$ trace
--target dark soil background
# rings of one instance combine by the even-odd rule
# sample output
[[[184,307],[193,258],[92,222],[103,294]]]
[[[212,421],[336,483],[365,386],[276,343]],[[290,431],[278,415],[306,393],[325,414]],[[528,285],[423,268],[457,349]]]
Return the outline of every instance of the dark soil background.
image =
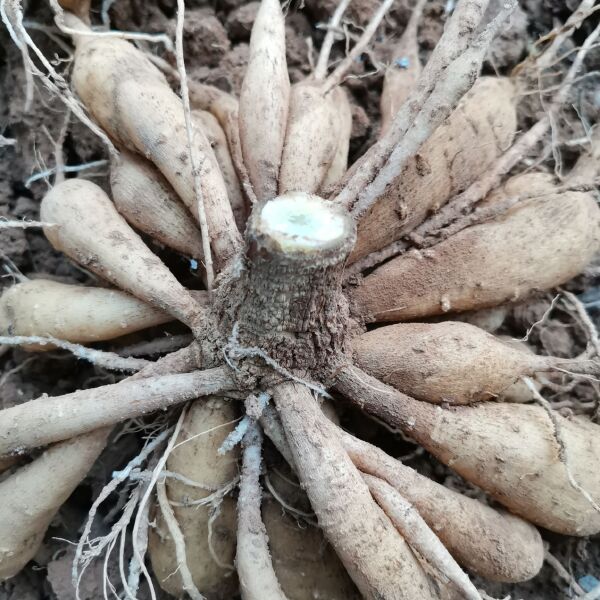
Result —
[[[54,167],[57,141],[69,166],[107,158],[100,141],[72,117],[61,145],[61,131],[65,126],[65,111],[59,100],[52,98],[37,80],[32,110],[24,112],[25,79],[21,58],[4,28],[0,28],[0,134],[17,141],[15,145],[0,147],[0,216],[36,220],[39,215],[39,204],[53,177],[25,184],[30,176]],[[113,471],[119,469],[138,451],[137,435],[123,432],[107,449],[90,474],[57,515],[37,556],[21,574],[0,586],[0,600],[74,599],[70,580],[72,549],[64,540],[76,540],[92,500]],[[238,94],[247,61],[249,34],[259,2],[236,0],[190,0],[187,5],[184,45],[189,76]],[[8,407],[45,394],[56,395],[116,381],[119,376],[77,360],[62,352],[30,354],[16,348],[0,354],[0,407]],[[363,56],[344,85],[351,91],[354,121],[350,159],[355,159],[376,140],[379,124],[379,103],[384,65],[389,64],[394,41],[399,37],[410,12],[412,0],[397,0],[382,32]],[[528,583],[512,586],[478,582],[491,596],[541,600],[576,598],[569,576],[585,589],[600,577],[600,540],[567,538],[543,531],[552,554],[562,563],[566,576],[547,563],[538,577]],[[100,281],[52,249],[39,229],[0,230],[0,286],[9,286],[23,276],[102,285]],[[530,52],[536,39],[566,19],[578,3],[572,0],[523,0],[506,31],[496,40],[484,69],[489,73],[508,74]],[[328,19],[336,0],[309,0],[287,7],[287,58],[292,82],[309,74],[311,45],[318,50],[324,34],[318,25]],[[600,113],[600,88],[598,84],[600,52],[597,48],[588,55],[586,78],[575,88],[571,105],[560,125],[561,150],[565,169],[578,156],[584,125],[594,124]],[[372,439],[396,456],[410,455],[406,461],[435,479],[477,496],[479,492],[469,487],[414,446],[340,405],[343,421],[364,438]],[[115,0],[109,11],[112,28],[136,31],[174,33],[175,0]],[[559,309],[530,339],[538,352],[572,357],[585,347],[584,333],[569,314]],[[52,14],[46,2],[23,2],[27,27],[35,43],[65,72],[69,70],[68,41],[53,25]],[[453,0],[430,0],[418,32],[423,61],[438,40]],[[515,310],[502,332],[519,337],[546,310],[550,298],[535,299]],[[554,393],[550,400],[566,404],[561,410],[576,410],[583,403],[597,402],[591,413],[598,413],[597,390],[589,383],[579,383],[567,394]],[[568,287],[582,297],[595,317],[600,298],[595,275],[599,268],[593,267]],[[368,18],[377,0],[354,0],[348,12],[348,31],[355,35]],[[82,600],[102,599],[101,564],[89,569],[79,593]],[[191,286],[200,286],[185,259],[157,249],[177,274]],[[526,128],[541,114],[536,94],[524,97],[519,111],[521,126]],[[553,170],[546,147],[540,147],[523,165]],[[83,173],[101,185],[107,186],[108,167],[100,165]],[[144,334],[148,338],[179,333],[177,326],[166,326]],[[101,346],[112,349],[144,339],[141,335]],[[574,45],[580,44],[589,29],[587,24],[574,35]],[[338,43],[332,58],[339,59],[345,44]],[[94,20],[100,23],[100,6],[94,2]],[[99,534],[111,523],[99,523]],[[108,511],[117,501],[116,497],[104,510]],[[163,54],[159,45],[151,50]],[[142,590],[140,599],[150,597]]]

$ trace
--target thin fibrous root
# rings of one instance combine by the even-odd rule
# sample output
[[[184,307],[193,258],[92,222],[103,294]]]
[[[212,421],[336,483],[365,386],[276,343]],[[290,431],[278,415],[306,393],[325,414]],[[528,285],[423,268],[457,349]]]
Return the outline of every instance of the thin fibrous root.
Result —
[[[568,300],[575,310],[581,322],[581,323],[587,334],[589,343],[593,349],[596,357],[600,359],[600,342],[597,329],[590,317],[583,303],[573,293],[563,290],[562,293],[567,300]]]
[[[373,496],[395,526],[412,547],[430,565],[441,575],[448,580],[462,593],[463,597],[469,600],[481,600],[481,596],[468,577],[420,515],[418,511],[407,501],[390,485],[386,482],[370,475],[362,474]]]
[[[145,564],[145,547],[143,556],[142,549],[137,544],[139,537],[138,533],[143,521],[145,513],[145,506],[149,504],[151,495],[167,463],[168,458],[175,446],[183,425],[187,412],[187,406],[183,407],[166,448],[153,470],[150,481],[141,499],[132,532],[133,540],[133,553],[147,581],[151,591],[151,597],[155,600],[155,595],[152,580]],[[157,495],[159,504],[174,540],[178,567],[184,585],[184,589],[193,600],[204,600],[204,596],[199,592],[195,585],[187,563],[185,551],[185,541],[167,497],[164,485],[164,476],[161,480],[162,488],[157,488]]]
[[[183,32],[185,4],[184,0],[177,0],[176,45],[177,66],[180,78],[181,94],[184,111],[188,148],[192,171],[194,192],[196,199],[199,223],[202,236],[203,259],[206,271],[207,286],[208,292],[212,290],[214,279],[214,272],[210,241],[210,236],[205,205],[205,201],[200,179],[200,160],[194,138],[187,77],[183,52]]]
[[[1,216],[0,221],[0,229],[7,229],[12,228],[23,229],[41,227],[55,227],[58,225],[50,223],[37,221],[17,220],[11,220]]]
[[[385,16],[393,4],[393,0],[384,0],[369,22],[363,33],[351,50],[333,72],[328,75],[323,84],[322,90],[324,94],[340,84],[348,71],[354,64],[356,60],[365,49]],[[333,17],[336,18],[337,10]],[[321,61],[321,54],[318,59]],[[328,33],[332,32],[331,28]],[[343,6],[343,1],[340,6]],[[326,55],[323,60],[326,60]]]
[[[313,75],[316,80],[323,80],[327,74],[329,57],[334,43],[337,29],[338,28],[345,11],[352,0],[340,0],[327,26],[327,31],[324,39],[322,43],[318,59]]]
[[[262,492],[259,479],[261,471],[262,432],[257,424],[253,423],[246,432],[243,441],[243,460],[238,501],[237,550],[236,563],[243,600],[286,600],[275,573],[268,546],[268,536],[261,515]]]
[[[85,571],[93,559],[98,558],[112,542],[116,540],[121,533],[122,529],[128,526],[136,506],[138,505],[144,483],[143,480],[131,493],[120,518],[112,527],[110,532],[105,536],[95,539],[90,538],[93,524],[99,507],[118,487],[122,483],[126,481],[132,474],[137,469],[145,462],[153,451],[165,441],[171,430],[164,431],[148,442],[142,450],[120,471],[113,473],[113,477],[103,488],[89,510],[86,522],[77,544],[71,572],[73,586],[78,595],[79,584]]]
[[[31,77],[31,73],[40,79],[44,85],[52,94],[56,96],[78,117],[80,121],[102,140],[112,154],[116,155],[117,151],[111,141],[101,128],[96,125],[89,117],[84,108],[71,91],[65,79],[59,74],[30,37],[23,25],[23,11],[20,0],[0,0],[0,15],[13,40],[21,52],[24,62],[26,77]],[[39,69],[29,55],[28,48],[32,50],[46,71],[46,73]],[[32,96],[27,91],[26,106],[31,103]]]
[[[115,424],[129,418],[139,416],[202,396],[236,388],[236,384],[226,366],[204,371],[129,380],[99,388],[80,391],[52,398],[42,397],[5,410],[0,413],[0,455],[23,452],[29,449],[65,439],[108,425]]]
[[[600,512],[600,505],[594,500],[589,492],[576,480],[570,467],[567,446],[563,437],[561,423],[548,401],[542,396],[532,380],[528,377],[522,377],[523,380],[536,400],[545,410],[552,424],[554,436],[559,449],[558,452],[559,458],[565,469],[569,483],[576,490],[588,501],[595,511]]]
[[[167,527],[175,548],[177,560],[178,571],[182,580],[184,589],[193,600],[199,600],[204,598],[195,585],[186,559],[185,540],[167,497],[164,480],[157,482],[157,499],[165,523]]]
[[[68,351],[78,358],[86,360],[97,366],[112,370],[123,371],[138,371],[150,364],[150,361],[143,359],[127,357],[123,357],[111,352],[107,352],[60,340],[50,336],[46,337],[38,336],[0,336],[0,344],[19,346],[34,344],[43,346],[48,345],[54,346]]]
[[[61,31],[69,35],[85,35],[95,37],[99,37],[119,39],[135,41],[141,41],[157,43],[162,43],[167,51],[173,51],[173,46],[171,38],[166,33],[151,33],[128,31],[115,30],[101,31],[90,30],[83,32],[79,29],[71,28],[65,21],[65,11],[57,0],[48,0],[55,14],[55,20],[56,24]],[[85,23],[89,26],[89,19],[86,19],[80,11],[66,11],[74,14]]]

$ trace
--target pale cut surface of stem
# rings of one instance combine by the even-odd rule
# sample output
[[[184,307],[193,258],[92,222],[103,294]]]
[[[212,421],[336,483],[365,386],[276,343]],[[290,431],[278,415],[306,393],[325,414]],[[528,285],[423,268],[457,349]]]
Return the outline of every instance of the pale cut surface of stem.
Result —
[[[373,496],[397,529],[415,550],[440,574],[451,582],[463,595],[466,600],[481,600],[481,596],[468,577],[452,557],[445,547],[412,505],[403,498],[394,488],[384,481],[370,475],[362,474]]]
[[[237,548],[236,564],[243,600],[287,600],[281,588],[274,570],[268,545],[268,536],[261,515],[262,491],[260,484],[262,441],[262,433],[256,424],[252,424],[246,433],[243,442],[243,459],[238,502]]]
[[[309,390],[301,384],[285,383],[274,389],[274,400],[282,421],[298,473],[307,493],[320,525],[351,577],[367,599],[383,598],[413,600],[417,598],[437,598],[426,575],[408,546],[381,510],[374,502],[365,483],[345,452],[337,435],[332,435],[329,423]]]
[[[212,394],[236,387],[226,366],[192,373],[143,378],[125,381],[95,389],[85,390],[53,398],[42,397],[5,410],[0,413],[0,455],[18,452],[75,436],[108,425],[115,424],[129,418],[140,416],[201,396]]]

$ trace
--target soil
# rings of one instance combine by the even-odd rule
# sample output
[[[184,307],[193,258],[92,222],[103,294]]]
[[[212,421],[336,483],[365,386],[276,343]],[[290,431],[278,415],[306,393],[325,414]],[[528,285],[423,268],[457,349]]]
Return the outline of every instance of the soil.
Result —
[[[0,31],[0,134],[17,142],[0,148],[0,216],[36,220],[39,216],[39,203],[52,180],[51,176],[26,185],[29,176],[54,166],[57,142],[65,125],[65,108],[37,81],[32,109],[24,111],[25,78],[20,55],[4,29]],[[138,436],[123,430],[57,515],[37,556],[18,576],[0,585],[0,600],[74,599],[70,578],[73,550],[64,540],[76,540],[92,500],[113,471],[120,469],[139,448]],[[247,60],[250,29],[259,3],[240,0],[189,0],[187,6],[184,45],[189,75],[238,95]],[[8,407],[45,394],[55,395],[116,381],[120,377],[56,351],[34,354],[15,349],[0,355],[0,407]],[[394,45],[410,13],[411,0],[396,0],[383,31],[357,63],[346,85],[351,94],[353,121],[351,160],[355,160],[378,136],[382,65],[390,61]],[[8,286],[22,277],[48,277],[64,282],[103,285],[98,279],[53,250],[39,229],[0,229],[0,286]],[[558,22],[564,22],[577,2],[569,0],[522,0],[509,28],[497,39],[485,65],[485,72],[507,74],[522,60],[537,38]],[[288,65],[293,82],[309,74],[311,45],[318,49],[324,34],[318,26],[332,12],[336,0],[308,0],[288,7],[287,28]],[[413,445],[339,404],[342,423],[395,456],[406,456],[406,462],[440,482],[481,498],[481,494]],[[175,0],[116,0],[109,9],[112,28],[174,34]],[[542,531],[550,551],[583,588],[593,575],[600,580],[600,539],[573,539]],[[585,347],[584,333],[570,314],[560,310],[532,332],[529,342],[537,352],[573,357]],[[478,581],[490,596],[529,600],[559,600],[576,597],[572,587],[548,562],[535,580],[519,585],[496,585]],[[56,58],[57,67],[68,71],[69,63],[65,60],[66,39],[50,28],[53,19],[47,2],[24,2],[32,38],[47,56]],[[593,76],[578,84],[572,97],[581,119],[567,112],[560,128],[566,139],[576,139],[583,134],[582,122],[594,122],[600,114],[600,99]],[[62,147],[65,164],[76,165],[107,158],[101,142],[74,118],[70,119]],[[425,61],[442,32],[448,1],[430,0],[418,33],[422,57]],[[544,313],[550,299],[544,297],[515,308],[500,332],[519,338]],[[588,303],[592,315],[600,321],[600,282],[592,274],[580,277],[568,286]],[[583,381],[566,393],[557,391],[551,401],[572,401],[561,410],[577,411],[597,398],[596,389]],[[83,600],[103,599],[101,563],[95,563],[84,577],[79,597]],[[367,20],[377,0],[354,1],[348,12],[348,31],[354,35]],[[177,326],[166,326],[99,347],[112,348],[153,337],[181,333]],[[180,278],[197,287],[198,283],[188,264],[174,254],[161,254]],[[534,96],[527,96],[519,109],[521,126],[530,124],[541,109]],[[103,535],[113,517],[108,512],[120,502],[116,495],[106,506],[96,534]],[[106,166],[85,170],[85,175],[108,189]],[[564,164],[572,163],[581,149],[576,144],[563,149]],[[600,69],[600,51],[589,55],[588,73]],[[586,22],[573,41],[581,42],[590,26]],[[342,57],[344,43],[337,44],[331,60]],[[94,19],[99,20],[100,2],[94,2]],[[553,169],[552,162],[544,161],[540,168]],[[108,570],[117,573],[118,565],[112,561]],[[151,597],[143,587],[139,599]]]

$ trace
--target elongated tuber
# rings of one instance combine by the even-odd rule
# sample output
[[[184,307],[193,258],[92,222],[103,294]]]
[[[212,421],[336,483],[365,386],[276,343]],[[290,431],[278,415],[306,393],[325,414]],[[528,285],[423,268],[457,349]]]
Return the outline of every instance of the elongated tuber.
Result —
[[[484,77],[478,80],[444,124],[438,128],[414,156],[369,212],[363,216],[358,225],[358,241],[348,261],[354,261],[384,247],[409,232],[423,221],[429,213],[436,210],[475,179],[503,152],[510,143],[516,131],[516,115],[513,96],[513,86],[508,79]]]
[[[83,343],[106,340],[171,321],[171,316],[130,295],[118,290],[65,284],[43,279],[36,279],[16,284],[5,291],[0,298],[0,331],[2,335],[29,336],[49,336],[66,341]],[[37,350],[49,348],[40,346]]]
[[[40,212],[43,221],[53,224],[44,228],[45,234],[54,247],[81,264],[141,299],[171,314],[189,326],[194,327],[199,316],[200,309],[190,294],[177,280],[163,263],[150,250],[117,212],[113,204],[100,187],[88,181],[71,178],[57,185],[43,199]]]
[[[113,199],[118,211],[130,224],[159,242],[187,256],[194,258],[202,258],[202,243],[199,229],[195,225],[192,217],[170,185],[153,165],[142,157],[131,152],[123,151],[111,160],[111,187]]]
[[[234,402],[221,397],[195,400],[188,411],[174,449],[167,459],[166,469],[171,474],[166,481],[166,491],[185,544],[185,553],[193,581],[199,591],[209,597],[230,598],[237,592],[237,579],[231,568],[235,554],[235,501],[225,493],[237,476],[237,463],[238,453],[234,450],[224,455],[219,455],[218,450],[224,440],[233,429],[237,413]],[[152,566],[161,587],[177,598],[185,593],[184,584],[178,572],[174,543],[159,507],[156,507],[156,527],[150,530],[149,551]]]
[[[412,600],[416,598],[437,598],[436,592],[407,544],[372,499],[366,485],[343,449],[338,436],[332,435],[329,423],[309,391],[298,383],[283,384],[276,389],[274,397],[287,437],[299,477],[305,488],[321,527],[362,594],[368,599],[389,598]]]
[[[559,435],[544,408],[535,405],[486,402],[475,406],[459,406],[445,409],[404,395],[355,368],[345,368],[339,372],[336,387],[368,412],[403,430],[435,456],[469,481],[477,485],[514,513],[547,529],[569,535],[592,535],[600,531],[600,512],[596,509],[600,499],[600,480],[596,467],[600,457],[600,426],[554,415],[561,429]]]
[[[42,455],[26,466],[20,468],[12,475],[0,483],[0,504],[3,508],[0,512],[0,582],[17,574],[26,563],[33,558],[42,542],[47,529],[60,507],[80,483],[92,464],[104,447],[109,430],[102,429],[60,443],[46,450]]]
[[[448,321],[441,323],[403,323],[379,328],[364,334],[352,341],[352,347],[357,365],[371,375],[384,382],[417,399],[435,403],[466,404],[499,397],[523,376],[528,376],[557,368],[570,369],[579,372],[588,368],[593,373],[599,368],[590,361],[535,355],[466,323]]]
[[[352,293],[356,303],[356,312],[369,321],[391,321],[416,319],[424,316],[482,308],[520,299],[537,290],[545,290],[561,284],[578,274],[592,258],[599,246],[599,228],[600,212],[592,195],[578,192],[566,192],[541,196],[519,203],[506,214],[496,220],[466,228],[425,251],[413,251],[392,260],[375,270]]]
[[[239,131],[244,162],[247,168],[250,180],[257,198],[262,201],[274,198],[277,194],[279,171],[283,149],[289,107],[290,85],[287,69],[285,47],[285,24],[279,0],[262,0],[252,29],[249,60],[241,91],[239,107]]]

